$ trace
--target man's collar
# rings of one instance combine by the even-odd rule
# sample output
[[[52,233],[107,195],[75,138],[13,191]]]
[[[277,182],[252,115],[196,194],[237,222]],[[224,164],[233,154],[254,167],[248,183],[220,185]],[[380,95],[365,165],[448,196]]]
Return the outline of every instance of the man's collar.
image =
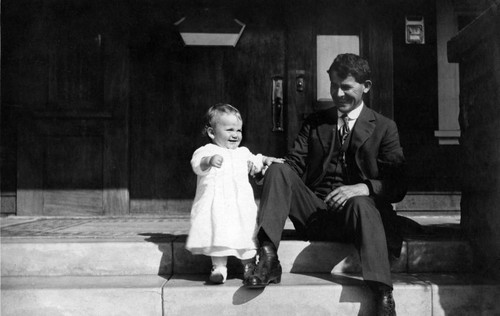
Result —
[[[347,113],[348,120],[355,120],[359,117],[362,110],[364,106],[364,102],[362,100],[362,102],[358,107],[351,111]],[[339,111],[336,112],[338,112],[338,115],[339,117],[344,114],[343,113]]]

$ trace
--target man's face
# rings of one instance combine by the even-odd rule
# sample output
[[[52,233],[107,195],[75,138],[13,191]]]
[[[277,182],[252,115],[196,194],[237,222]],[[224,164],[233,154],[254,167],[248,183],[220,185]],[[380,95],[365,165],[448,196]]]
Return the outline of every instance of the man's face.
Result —
[[[209,136],[215,144],[221,147],[229,149],[236,149],[241,142],[242,138],[242,122],[236,115],[230,114],[221,114],[217,119],[216,123],[214,128],[209,128],[208,133]]]
[[[368,92],[371,86],[371,81],[368,80],[363,83],[358,83],[353,76],[349,75],[344,79],[339,77],[336,71],[332,71],[330,74],[330,82],[331,80],[330,92],[334,103],[338,110],[343,113],[348,113],[358,107],[362,102],[363,94]]]

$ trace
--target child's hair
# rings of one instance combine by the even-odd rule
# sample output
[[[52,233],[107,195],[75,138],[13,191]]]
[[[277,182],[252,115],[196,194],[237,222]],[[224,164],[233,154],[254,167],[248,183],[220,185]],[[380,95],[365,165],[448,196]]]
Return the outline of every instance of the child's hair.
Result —
[[[359,56],[354,54],[347,53],[345,54],[340,54],[336,57],[331,66],[327,71],[329,74],[333,71],[336,71],[338,73],[339,77],[344,79],[350,75],[359,83],[363,83],[367,80],[370,80],[371,72],[369,65],[367,60]]]
[[[203,135],[208,136],[208,131],[207,133],[208,128],[212,128],[216,126],[218,116],[222,114],[232,114],[236,116],[241,122],[242,120],[241,115],[238,109],[229,104],[219,103],[209,108],[205,115],[205,125],[202,132]]]

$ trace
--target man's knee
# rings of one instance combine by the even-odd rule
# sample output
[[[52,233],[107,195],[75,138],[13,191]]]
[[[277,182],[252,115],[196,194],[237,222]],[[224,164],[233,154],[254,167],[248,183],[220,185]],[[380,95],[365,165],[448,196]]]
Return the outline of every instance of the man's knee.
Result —
[[[284,163],[274,163],[269,166],[265,173],[265,177],[267,178],[284,177],[288,177],[292,175],[296,175],[295,173],[288,164]]]
[[[274,163],[270,165],[266,172],[266,174],[277,173],[285,173],[289,171],[291,171],[291,169],[289,165],[285,163]]]
[[[368,206],[368,207],[373,206],[375,206],[373,199],[368,196],[355,196],[353,197],[352,197],[346,201],[346,206],[349,205],[356,208],[362,208]]]
[[[291,185],[296,179],[293,178],[295,173],[290,167],[289,165],[283,163],[283,164],[274,163],[269,166],[265,173],[263,180],[264,188],[275,185],[281,186],[286,184]]]
[[[375,212],[378,215],[378,211],[375,204],[374,200],[368,196],[356,196],[347,200],[347,201],[344,207],[348,209],[362,217],[364,217],[364,215],[371,215]]]

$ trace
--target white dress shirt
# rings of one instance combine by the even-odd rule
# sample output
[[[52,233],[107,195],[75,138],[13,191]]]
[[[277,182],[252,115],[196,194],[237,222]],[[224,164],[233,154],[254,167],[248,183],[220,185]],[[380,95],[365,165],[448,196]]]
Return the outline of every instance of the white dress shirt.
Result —
[[[363,101],[357,108],[347,113],[347,117],[349,126],[349,130],[352,130],[353,127],[362,110],[364,106],[364,105]],[[344,120],[340,117],[345,113],[338,111],[338,125],[337,127],[339,131],[343,126],[344,124]]]

